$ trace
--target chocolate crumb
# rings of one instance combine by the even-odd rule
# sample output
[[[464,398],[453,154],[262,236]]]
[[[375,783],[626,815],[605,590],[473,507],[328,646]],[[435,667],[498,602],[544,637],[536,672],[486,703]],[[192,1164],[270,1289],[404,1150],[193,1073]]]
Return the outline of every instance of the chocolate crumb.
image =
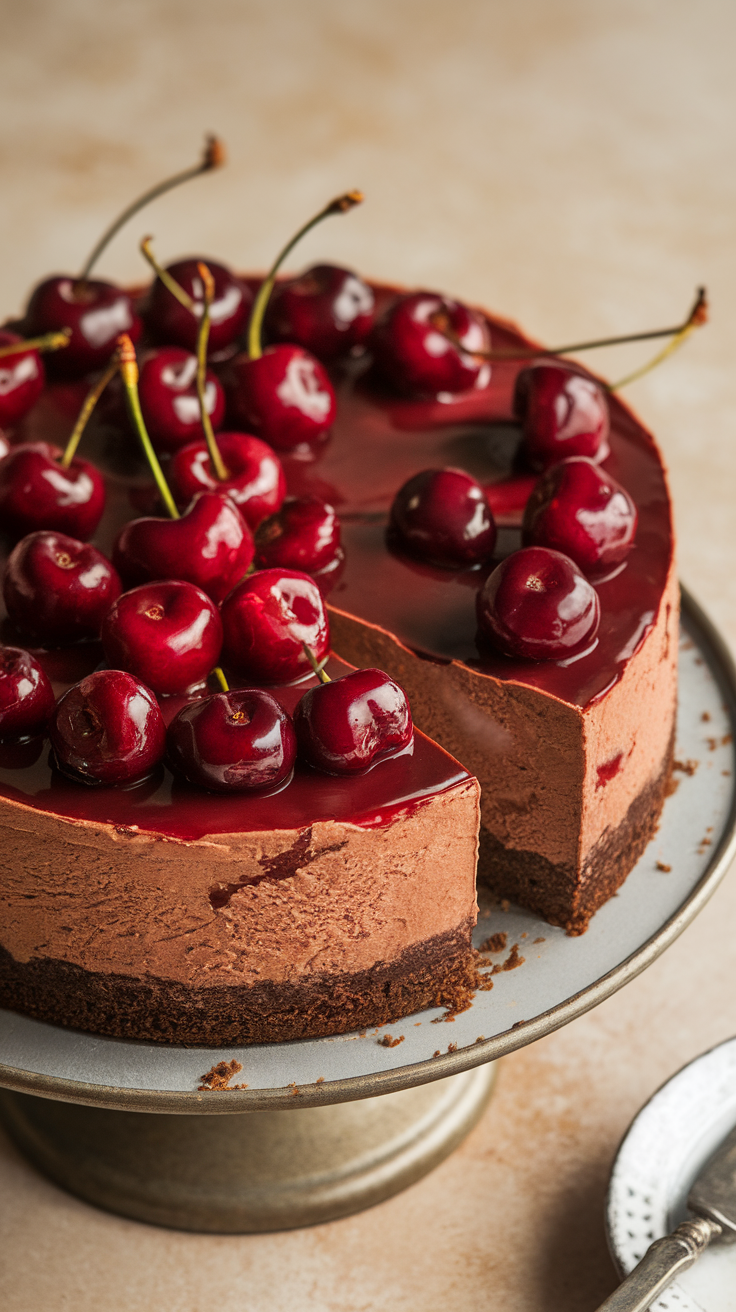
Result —
[[[404,1036],[401,1035],[394,1039],[390,1034],[386,1034],[376,1041],[377,1043],[385,1048],[392,1048],[397,1047],[400,1043],[404,1041]]]
[[[694,775],[699,763],[698,761],[690,759],[683,762],[678,760],[673,760],[673,771],[677,771],[690,776]]]
[[[701,716],[701,720],[704,722],[710,722],[711,718],[709,711],[704,711]]]
[[[243,1069],[242,1064],[234,1059],[229,1062],[222,1061],[213,1065],[207,1073],[201,1076],[202,1083],[198,1087],[198,1091],[220,1091],[232,1089],[245,1089],[249,1086],[243,1083],[235,1085],[230,1085],[229,1081]]]
[[[721,739],[721,744],[725,746],[730,744],[733,740],[733,736],[732,733],[726,733]]]
[[[517,943],[512,945],[510,953],[507,959],[503,963],[495,964],[492,970],[492,974],[513,970],[525,962],[525,958],[519,955],[519,945]]]
[[[680,780],[671,775],[665,787],[664,794],[666,798],[674,794],[677,790],[679,786]]]
[[[540,936],[533,940],[533,945],[539,944],[545,942],[546,940],[544,936]]]
[[[706,740],[708,747],[708,751],[715,751],[718,745],[718,739],[709,736]]]
[[[514,1030],[520,1027],[526,1023],[525,1020],[519,1020],[512,1025],[511,1029]]]
[[[480,1043],[485,1041],[485,1036],[481,1035],[480,1034],[475,1041],[475,1043]]]
[[[722,776],[726,777],[730,777],[731,773],[731,771],[725,769],[721,771]]]
[[[449,1054],[457,1051],[457,1043],[450,1043],[447,1050]]]
[[[505,950],[507,943],[508,936],[506,932],[501,931],[493,934],[482,944],[479,950],[481,952],[497,953]]]
[[[656,869],[663,872],[667,873],[671,872],[672,868],[671,865],[665,863],[658,860],[656,863]]]
[[[510,903],[508,899],[502,899],[500,904],[503,912],[505,913],[509,911]]]
[[[436,1050],[433,1054],[433,1058],[436,1058],[441,1056],[442,1055],[440,1050]]]
[[[321,1076],[320,1075],[315,1082],[316,1084],[320,1084],[324,1082],[325,1077]]]

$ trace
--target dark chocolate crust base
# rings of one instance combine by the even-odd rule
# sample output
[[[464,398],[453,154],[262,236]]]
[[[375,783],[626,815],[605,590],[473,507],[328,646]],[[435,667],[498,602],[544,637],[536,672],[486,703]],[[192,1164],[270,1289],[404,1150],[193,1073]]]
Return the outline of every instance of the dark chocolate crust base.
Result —
[[[357,974],[323,975],[307,982],[263,983],[252,986],[226,985],[194,989],[162,978],[141,978],[89,972],[61,960],[37,959],[21,964],[0,946],[0,1005],[57,1025],[117,1037],[184,1045],[218,1046],[279,1041],[336,1034],[386,1024],[429,1007],[443,1006],[454,1012],[467,1007],[479,982],[471,946],[471,923],[455,931],[439,935],[403,953],[400,958]]]
[[[551,924],[563,927],[570,936],[585,933],[592,916],[621,886],[657,830],[662,807],[667,794],[672,772],[674,741],[674,733],[662,771],[634,800],[621,824],[611,832],[606,831],[590,853],[582,870],[577,872],[560,865],[555,865],[535,853],[508,849],[482,826],[480,837],[479,876],[500,897],[506,898],[538,914]]]

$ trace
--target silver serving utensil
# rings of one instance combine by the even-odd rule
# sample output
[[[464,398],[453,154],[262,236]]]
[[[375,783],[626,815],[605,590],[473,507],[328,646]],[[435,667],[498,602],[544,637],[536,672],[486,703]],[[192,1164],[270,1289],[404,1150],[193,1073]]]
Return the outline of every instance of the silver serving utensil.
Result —
[[[695,1216],[683,1222],[669,1235],[653,1242],[639,1263],[614,1293],[600,1305],[598,1312],[645,1312],[676,1276],[692,1265],[713,1239],[726,1243],[736,1243],[736,1128],[734,1128],[703,1167],[688,1193],[687,1206]]]

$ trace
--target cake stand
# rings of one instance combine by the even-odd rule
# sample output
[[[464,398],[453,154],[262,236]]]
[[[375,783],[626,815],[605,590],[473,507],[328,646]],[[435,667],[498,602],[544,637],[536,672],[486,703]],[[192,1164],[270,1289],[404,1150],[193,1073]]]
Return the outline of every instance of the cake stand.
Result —
[[[380,1029],[327,1038],[217,1050],[127,1041],[80,1033],[0,1010],[0,1117],[19,1148],[48,1176],[87,1201],[136,1219],[189,1230],[236,1233],[290,1228],[344,1216],[386,1198],[420,1177],[446,1156],[478,1120],[491,1093],[498,1058],[558,1028],[595,1006],[647,967],[700,911],[725,873],[736,850],[735,754],[736,671],[723,641],[693,599],[683,593],[675,789],[666,802],[658,832],[618,894],[596,914],[586,934],[575,939],[516,907],[482,901],[475,943],[503,932],[506,944],[492,959],[498,965],[492,990],[478,992],[470,1009],[451,1018],[440,1010],[422,1012]],[[230,1087],[213,1090],[202,1087],[218,1063],[234,1063],[221,1079]]]

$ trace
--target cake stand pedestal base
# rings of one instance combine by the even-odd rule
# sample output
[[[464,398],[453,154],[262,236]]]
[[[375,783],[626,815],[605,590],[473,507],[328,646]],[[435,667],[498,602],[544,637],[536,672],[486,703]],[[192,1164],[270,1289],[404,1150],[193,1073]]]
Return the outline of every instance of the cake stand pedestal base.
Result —
[[[493,1086],[497,1065],[491,1064],[418,1087],[352,1102],[288,1111],[262,1111],[224,1115],[181,1115],[128,1112],[71,1104],[9,1091],[0,1092],[0,1119],[20,1150],[51,1180],[92,1204],[140,1221],[191,1231],[230,1233],[261,1232],[301,1227],[346,1216],[384,1200],[425,1175],[459,1144],[482,1115]]]

